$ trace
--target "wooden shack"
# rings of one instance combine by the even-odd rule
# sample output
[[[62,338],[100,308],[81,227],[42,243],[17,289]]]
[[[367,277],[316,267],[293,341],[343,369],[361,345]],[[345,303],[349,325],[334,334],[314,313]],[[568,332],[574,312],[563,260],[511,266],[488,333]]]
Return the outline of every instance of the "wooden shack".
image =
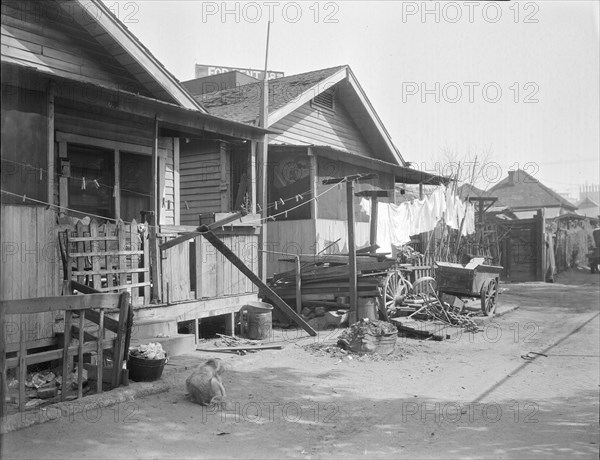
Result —
[[[199,237],[181,246],[163,251],[159,245],[198,226],[198,214],[204,209],[188,196],[192,188],[196,200],[225,215],[232,210],[222,171],[226,171],[230,154],[227,146],[262,140],[264,130],[211,116],[180,84],[100,0],[78,1],[7,1],[2,4],[2,252],[1,301],[64,294],[65,281],[77,281],[101,292],[126,291],[131,294],[137,326],[134,339],[160,334],[176,336],[180,322],[221,314],[232,314],[248,301],[257,299],[255,287]],[[216,231],[250,266],[257,264],[256,244],[259,222],[247,215],[248,224],[240,220]],[[36,332],[32,340],[52,341],[55,319],[44,314],[29,319]],[[189,153],[209,155],[214,165],[198,172]]]
[[[357,174],[377,173],[376,179],[359,183],[355,190],[359,193],[368,190],[391,192],[382,201],[394,202],[394,184],[438,184],[444,182],[444,178],[409,168],[385,128],[349,66],[339,66],[276,79],[269,81],[268,120],[267,127],[278,134],[269,135],[267,179],[267,199],[272,220],[267,223],[266,250],[274,253],[268,255],[267,272],[268,276],[291,268],[274,252],[314,254],[329,246],[329,252],[347,252],[346,188],[322,184],[326,179]],[[198,94],[197,98],[212,114],[235,121],[253,124],[257,122],[262,83],[252,83],[206,94]],[[243,196],[249,186],[243,172],[248,170],[246,162],[251,145],[233,145],[231,161],[231,181],[238,190],[231,196]],[[360,211],[358,195],[355,199],[356,243],[359,248],[368,245],[370,237],[369,217]],[[199,87],[199,81],[183,83],[190,88]],[[302,207],[302,200],[311,203]]]

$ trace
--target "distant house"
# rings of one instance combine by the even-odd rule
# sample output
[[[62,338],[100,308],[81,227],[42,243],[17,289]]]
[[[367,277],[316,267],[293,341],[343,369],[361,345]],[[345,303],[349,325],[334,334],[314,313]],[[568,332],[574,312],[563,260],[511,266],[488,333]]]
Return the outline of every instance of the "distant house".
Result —
[[[505,206],[511,209],[518,218],[531,218],[536,213],[538,209],[544,209],[545,218],[551,219],[568,212],[573,212],[577,210],[577,206],[568,201],[557,193],[523,170],[509,171],[508,176],[490,189],[489,193],[499,199],[495,206]]]
[[[578,213],[585,216],[593,218],[598,218],[600,214],[600,207],[599,203],[593,200],[592,198],[587,197],[578,203]]]
[[[345,65],[269,80],[268,121],[267,128],[278,133],[269,135],[268,186],[268,203],[280,202],[268,210],[274,221],[268,222],[267,239],[270,251],[313,254],[338,241],[333,247],[342,252],[347,251],[346,193],[343,187],[323,185],[323,179],[362,173],[377,173],[377,179],[357,184],[357,191],[371,190],[390,191],[389,195],[381,200],[393,202],[395,183],[434,184],[444,182],[443,178],[406,167],[405,162],[350,68]],[[252,83],[198,96],[197,98],[211,114],[231,120],[251,124],[257,123],[261,98],[262,83]],[[242,176],[247,169],[248,145],[231,145],[231,183],[238,184],[238,191],[233,196],[242,196],[247,190],[248,182]],[[357,211],[356,237],[358,248],[369,244],[369,217]],[[289,269],[289,265],[279,261],[280,256],[270,256],[267,270],[267,274]],[[317,196],[310,205],[299,206],[301,200],[307,200]],[[193,89],[192,83],[183,83],[189,89]],[[355,197],[357,210],[359,198]]]

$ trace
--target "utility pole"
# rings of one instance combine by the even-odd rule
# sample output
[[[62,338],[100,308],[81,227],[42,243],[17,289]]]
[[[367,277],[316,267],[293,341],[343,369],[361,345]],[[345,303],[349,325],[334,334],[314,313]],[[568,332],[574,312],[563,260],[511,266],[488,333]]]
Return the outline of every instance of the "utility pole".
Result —
[[[258,202],[260,202],[262,223],[260,232],[259,243],[259,278],[265,283],[267,279],[267,243],[267,229],[268,207],[268,184],[267,180],[268,162],[268,135],[264,134],[262,141],[258,142],[257,156],[258,170]],[[268,102],[269,98],[267,73],[270,27],[270,22],[268,22],[266,44],[265,63],[259,114],[259,126],[264,129],[268,129]]]

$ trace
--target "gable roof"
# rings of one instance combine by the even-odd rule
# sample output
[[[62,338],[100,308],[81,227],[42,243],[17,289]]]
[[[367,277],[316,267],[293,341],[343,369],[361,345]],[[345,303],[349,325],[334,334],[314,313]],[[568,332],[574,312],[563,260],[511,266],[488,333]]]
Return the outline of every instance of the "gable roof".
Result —
[[[279,110],[288,105],[297,102],[298,97],[311,91],[311,99],[327,88],[323,87],[330,77],[334,77],[331,81],[336,83],[345,77],[345,66],[334,67],[275,79],[269,81],[269,114],[268,125],[272,125],[281,118]],[[202,103],[204,107],[214,115],[250,124],[256,123],[258,118],[263,82],[259,81],[197,96],[196,99]]]
[[[318,95],[335,86],[344,104],[367,139],[376,146],[378,151],[396,164],[404,165],[404,161],[400,153],[392,142],[391,138],[348,65],[343,65],[275,79],[269,81],[268,126],[271,126]],[[241,86],[198,96],[196,98],[211,114],[232,120],[253,124],[257,123],[263,82],[257,82]]]
[[[577,205],[579,209],[583,209],[587,208],[598,207],[600,206],[599,203],[598,203],[589,197],[585,197],[584,199],[580,201]]]
[[[469,184],[464,184],[458,187],[457,193],[460,198],[464,200],[468,197],[490,197],[492,196],[490,192],[478,188],[473,185]]]
[[[509,171],[509,176],[505,178],[488,191],[498,198],[498,203],[509,207],[514,210],[553,207],[560,207],[570,210],[576,210],[576,206],[543,184],[525,171],[519,169],[515,171]]]
[[[120,70],[126,78],[134,82],[139,92],[163,101],[176,104],[184,108],[207,113],[180,83],[124,25],[101,0],[53,0],[45,3],[46,8],[55,8],[53,15],[57,15],[58,19],[51,19],[57,27],[65,27],[80,35],[81,44],[100,45],[104,57],[99,55],[96,59],[103,59],[102,65],[108,64],[114,72]],[[27,43],[26,49],[13,52],[3,47],[2,61],[56,74],[84,83],[97,83],[94,73],[97,69],[85,67],[87,65],[68,62],[74,58],[79,60],[83,57],[59,50],[54,52],[62,53],[64,64],[56,65],[56,56],[45,54],[43,41],[39,44],[32,43],[19,37],[11,37],[11,32],[29,33],[20,31],[18,22],[24,23],[36,21],[35,9],[26,2],[9,2],[3,3],[2,33],[4,46],[5,33],[15,43]],[[57,31],[47,30],[42,23],[36,30],[41,29],[41,40],[54,40]],[[130,89],[129,85],[124,85],[119,78],[113,86],[123,89]],[[5,22],[17,22],[17,27],[5,26]],[[40,47],[38,52],[30,51]],[[74,46],[80,46],[75,41]],[[65,72],[65,65],[69,70]]]

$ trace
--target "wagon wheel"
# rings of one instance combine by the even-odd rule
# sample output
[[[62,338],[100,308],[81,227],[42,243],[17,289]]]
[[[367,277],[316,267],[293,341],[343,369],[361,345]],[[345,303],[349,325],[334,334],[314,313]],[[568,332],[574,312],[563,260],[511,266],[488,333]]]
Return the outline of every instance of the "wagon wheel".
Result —
[[[392,270],[387,275],[383,284],[382,300],[387,313],[396,305],[396,303],[401,301],[403,297],[410,293],[412,290],[412,285],[402,274],[399,270]]]
[[[498,284],[496,278],[490,278],[483,283],[480,293],[481,297],[481,309],[484,315],[488,316],[492,315],[495,311],[496,307],[496,301],[498,293]]]
[[[426,294],[435,295],[437,288],[437,282],[433,277],[425,276],[416,280],[413,285],[412,294]]]

